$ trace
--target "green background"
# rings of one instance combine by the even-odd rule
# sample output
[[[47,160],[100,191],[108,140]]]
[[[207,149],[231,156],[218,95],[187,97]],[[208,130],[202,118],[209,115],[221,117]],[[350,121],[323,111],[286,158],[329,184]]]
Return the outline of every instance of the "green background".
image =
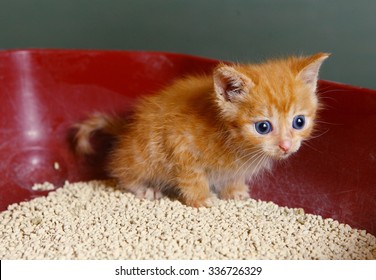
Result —
[[[185,53],[214,58],[244,62],[256,62],[271,57],[276,57],[293,54],[309,54],[320,51],[331,52],[333,56],[325,63],[320,78],[334,81],[376,89],[376,0],[335,0],[289,0],[285,1],[271,0],[108,0],[0,0],[0,49],[29,48],[115,49],[120,50],[152,50]]]

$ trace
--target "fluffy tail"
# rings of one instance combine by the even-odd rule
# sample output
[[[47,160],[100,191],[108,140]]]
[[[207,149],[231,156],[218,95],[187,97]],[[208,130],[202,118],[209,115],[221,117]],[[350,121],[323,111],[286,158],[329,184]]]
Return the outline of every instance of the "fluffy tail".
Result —
[[[119,117],[100,113],[96,113],[83,121],[73,126],[77,131],[74,136],[75,148],[76,152],[80,154],[91,154],[95,152],[90,141],[91,136],[94,132],[98,131],[115,136],[119,135],[122,129],[123,125],[123,120]]]

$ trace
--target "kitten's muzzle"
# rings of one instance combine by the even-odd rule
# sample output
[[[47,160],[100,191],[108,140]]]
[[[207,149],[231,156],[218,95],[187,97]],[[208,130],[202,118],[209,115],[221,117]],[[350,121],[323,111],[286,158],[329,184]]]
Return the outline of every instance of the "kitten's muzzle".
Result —
[[[289,153],[290,150],[292,145],[292,141],[288,139],[284,140],[281,140],[278,145],[281,151],[285,154]]]

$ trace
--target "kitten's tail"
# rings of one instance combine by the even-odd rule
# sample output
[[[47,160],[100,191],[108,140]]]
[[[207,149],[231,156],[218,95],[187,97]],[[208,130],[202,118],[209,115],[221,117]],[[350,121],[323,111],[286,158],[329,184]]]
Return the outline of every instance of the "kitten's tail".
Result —
[[[74,127],[76,130],[74,137],[74,144],[76,152],[83,155],[95,153],[90,140],[90,138],[94,132],[99,131],[110,135],[115,136],[119,135],[122,129],[124,121],[123,119],[117,116],[114,116],[101,113],[95,113],[83,121],[74,125]]]

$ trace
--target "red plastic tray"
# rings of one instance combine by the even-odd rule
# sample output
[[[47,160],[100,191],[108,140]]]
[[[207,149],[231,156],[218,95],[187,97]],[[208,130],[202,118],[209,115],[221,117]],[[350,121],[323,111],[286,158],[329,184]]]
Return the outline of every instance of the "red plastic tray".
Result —
[[[9,204],[48,194],[46,191],[32,191],[32,183],[48,181],[62,187],[65,180],[74,181],[105,178],[102,157],[85,160],[75,156],[69,141],[72,125],[94,111],[125,112],[142,94],[149,94],[171,82],[174,78],[190,73],[203,73],[211,70],[217,61],[185,55],[161,53],[114,51],[39,50],[17,50],[13,51],[0,51],[0,105],[1,109],[0,130],[0,210],[5,210]],[[273,201],[283,206],[304,208],[307,212],[333,218],[376,234],[376,91],[323,81],[319,81],[319,92],[326,109],[321,112],[318,137],[311,140],[294,156],[276,167],[271,174],[265,174],[260,181],[250,187],[252,198]]]

